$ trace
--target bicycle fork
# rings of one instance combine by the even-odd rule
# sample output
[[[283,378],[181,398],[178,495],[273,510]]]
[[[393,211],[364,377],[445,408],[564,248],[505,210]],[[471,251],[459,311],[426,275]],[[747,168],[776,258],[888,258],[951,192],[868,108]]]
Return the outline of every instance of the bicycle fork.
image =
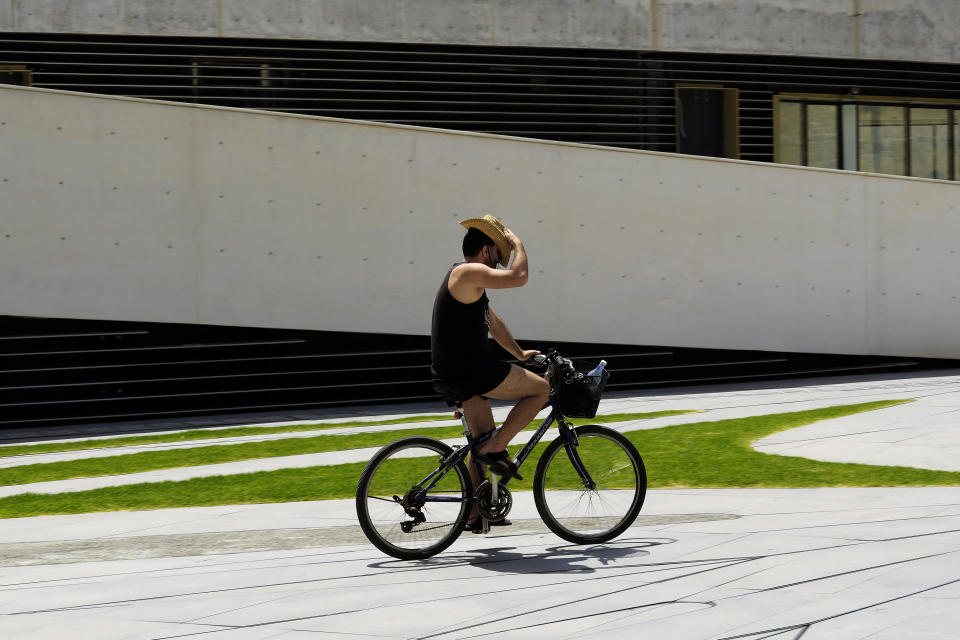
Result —
[[[572,466],[577,473],[586,489],[591,491],[596,489],[596,485],[583,463],[578,451],[579,443],[579,439],[575,431],[565,419],[560,419],[558,425],[561,436],[565,440],[564,445],[564,449]]]

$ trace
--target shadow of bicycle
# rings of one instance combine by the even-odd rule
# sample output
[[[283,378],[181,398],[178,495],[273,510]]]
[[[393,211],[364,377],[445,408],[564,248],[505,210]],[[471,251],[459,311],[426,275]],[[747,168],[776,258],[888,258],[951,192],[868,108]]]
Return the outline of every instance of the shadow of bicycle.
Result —
[[[578,545],[574,544],[551,546],[539,552],[521,551],[514,547],[495,547],[472,550],[469,555],[473,556],[469,564],[475,567],[491,571],[518,574],[571,573],[592,573],[601,568],[610,568],[621,564],[625,561],[649,556],[652,548],[676,541],[671,539],[624,539],[596,545]]]
[[[620,567],[629,561],[649,556],[652,548],[677,542],[669,538],[623,538],[605,544],[591,545],[564,544],[548,547],[541,551],[528,551],[505,545],[444,554],[428,559],[413,561],[389,560],[373,563],[368,567],[412,570],[419,569],[436,569],[467,565],[494,572],[517,574],[580,573],[593,573],[599,569]]]

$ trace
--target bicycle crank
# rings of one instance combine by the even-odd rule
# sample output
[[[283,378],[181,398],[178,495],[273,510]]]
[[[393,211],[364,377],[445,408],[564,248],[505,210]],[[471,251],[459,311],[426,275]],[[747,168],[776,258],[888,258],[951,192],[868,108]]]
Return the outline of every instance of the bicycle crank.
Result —
[[[490,480],[484,480],[477,488],[474,494],[480,515],[487,520],[494,522],[502,521],[509,514],[513,503],[512,496],[508,488],[502,483],[498,483],[496,500],[493,497],[493,486]]]

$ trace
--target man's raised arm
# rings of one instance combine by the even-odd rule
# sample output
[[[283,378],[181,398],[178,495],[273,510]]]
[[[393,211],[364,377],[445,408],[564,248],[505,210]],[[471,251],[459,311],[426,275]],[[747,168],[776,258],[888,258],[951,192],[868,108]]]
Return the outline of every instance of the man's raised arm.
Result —
[[[494,269],[481,264],[473,263],[467,264],[460,267],[459,280],[469,286],[496,289],[522,287],[528,282],[528,261],[522,242],[510,229],[505,229],[504,234],[514,250],[514,257],[509,269]]]

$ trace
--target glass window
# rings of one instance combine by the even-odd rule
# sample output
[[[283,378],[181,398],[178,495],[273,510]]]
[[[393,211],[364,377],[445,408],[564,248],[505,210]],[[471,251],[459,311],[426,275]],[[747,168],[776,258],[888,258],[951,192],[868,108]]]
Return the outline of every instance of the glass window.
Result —
[[[878,102],[829,101],[807,102],[799,98],[780,100],[778,109],[776,137],[776,156],[779,163],[950,180],[960,180],[960,109],[955,106],[913,106],[918,103],[885,104]]]
[[[910,108],[910,176],[941,179],[949,179],[949,113],[948,109],[926,108]]]
[[[779,120],[777,146],[777,162],[784,164],[803,165],[802,149],[801,112],[802,104],[798,102],[792,102],[780,101],[778,114]]]
[[[859,108],[858,136],[859,166],[861,171],[905,175],[905,108],[900,106],[871,105],[861,104]]]
[[[808,104],[807,109],[807,165],[812,167],[831,168],[839,168],[838,106],[832,105]]]

